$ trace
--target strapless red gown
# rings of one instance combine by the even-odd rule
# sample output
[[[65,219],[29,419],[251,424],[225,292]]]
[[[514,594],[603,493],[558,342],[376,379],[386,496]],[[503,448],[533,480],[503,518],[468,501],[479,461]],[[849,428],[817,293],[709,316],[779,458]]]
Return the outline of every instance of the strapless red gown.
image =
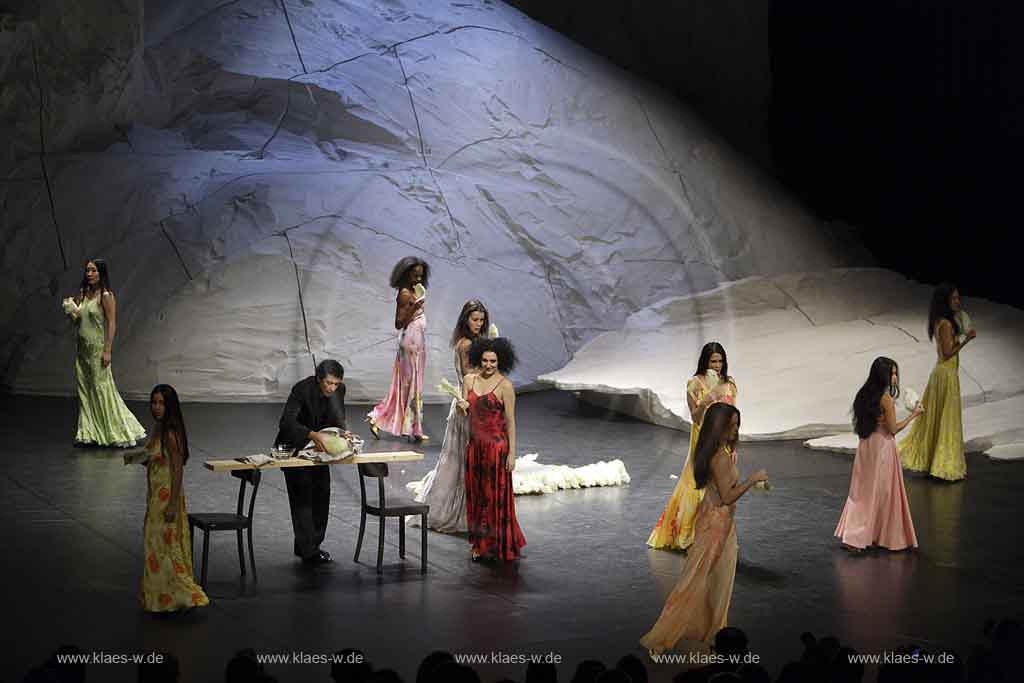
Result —
[[[492,559],[515,560],[520,557],[520,552],[526,541],[516,519],[512,479],[512,473],[507,471],[506,466],[509,444],[503,405],[491,392],[481,397],[471,390],[468,395],[470,426],[470,436],[467,447],[466,494],[467,520],[470,541],[475,552],[483,557]]]

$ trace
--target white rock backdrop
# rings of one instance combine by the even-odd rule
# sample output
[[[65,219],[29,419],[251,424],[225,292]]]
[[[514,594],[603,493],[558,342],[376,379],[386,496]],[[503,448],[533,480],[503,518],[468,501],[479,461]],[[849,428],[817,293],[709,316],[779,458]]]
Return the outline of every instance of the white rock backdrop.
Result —
[[[418,255],[430,262],[428,387],[452,372],[447,339],[463,300],[479,297],[519,350],[523,363],[513,377],[521,386],[564,365],[581,346],[654,302],[709,290],[725,282],[860,261],[835,237],[737,156],[680,104],[499,2],[420,0],[222,0],[71,3],[47,0],[30,16],[4,17],[2,51],[4,143],[0,255],[6,277],[0,290],[0,380],[16,392],[72,395],[74,334],[60,314],[60,298],[75,291],[85,258],[107,258],[120,304],[113,368],[124,395],[142,398],[156,382],[172,382],[186,400],[277,400],[322,357],[336,357],[347,367],[350,400],[377,400],[387,388],[395,346],[390,268],[402,255]]]
[[[936,358],[935,344],[926,337],[927,315],[932,288],[882,269],[858,268],[751,278],[728,283],[712,291],[666,299],[633,314],[620,330],[603,333],[582,347],[568,365],[539,379],[561,389],[586,391],[596,401],[670,427],[687,428],[690,422],[685,395],[685,381],[694,374],[702,345],[718,340],[727,350],[730,374],[736,378],[739,391],[737,402],[742,414],[741,437],[748,440],[807,439],[810,447],[854,453],[858,439],[852,432],[850,411],[854,395],[866,379],[871,364],[878,355],[893,358],[899,364],[902,384],[922,396]],[[1002,458],[1024,458],[1024,310],[964,296],[963,301],[979,334],[961,353],[960,378],[967,449]]]

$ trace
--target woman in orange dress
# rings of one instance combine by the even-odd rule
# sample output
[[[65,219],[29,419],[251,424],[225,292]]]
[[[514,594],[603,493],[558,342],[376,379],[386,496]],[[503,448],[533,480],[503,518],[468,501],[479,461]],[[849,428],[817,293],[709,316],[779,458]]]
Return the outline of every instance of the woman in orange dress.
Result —
[[[146,461],[148,486],[147,509],[144,524],[144,545],[145,563],[139,598],[145,610],[151,612],[168,612],[206,605],[210,602],[203,590],[194,580],[192,572],[192,547],[183,488],[183,471],[189,457],[188,442],[177,393],[172,386],[161,384],[151,391],[150,408],[156,425],[145,447],[148,457]]]
[[[687,555],[683,571],[654,626],[639,642],[654,655],[673,648],[681,641],[699,641],[710,644],[719,630],[727,625],[728,612],[732,594],[737,558],[737,546],[735,524],[735,502],[758,482],[767,481],[768,477],[766,470],[759,470],[741,482],[737,467],[735,450],[740,424],[740,413],[734,406],[720,402],[708,407],[694,454],[694,474],[697,487],[706,491],[697,513],[693,543]]]

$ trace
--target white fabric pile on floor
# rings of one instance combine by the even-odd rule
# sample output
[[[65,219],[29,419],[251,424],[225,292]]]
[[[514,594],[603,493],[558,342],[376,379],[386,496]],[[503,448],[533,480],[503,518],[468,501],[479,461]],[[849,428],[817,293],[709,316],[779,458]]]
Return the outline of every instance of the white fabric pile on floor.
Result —
[[[566,465],[547,465],[538,463],[538,453],[531,453],[518,458],[513,473],[513,490],[515,495],[548,493],[560,490],[604,486],[616,486],[630,483],[630,478],[623,462],[619,458],[609,462],[601,461],[574,468]],[[427,481],[423,479],[407,483],[405,487],[417,496]]]

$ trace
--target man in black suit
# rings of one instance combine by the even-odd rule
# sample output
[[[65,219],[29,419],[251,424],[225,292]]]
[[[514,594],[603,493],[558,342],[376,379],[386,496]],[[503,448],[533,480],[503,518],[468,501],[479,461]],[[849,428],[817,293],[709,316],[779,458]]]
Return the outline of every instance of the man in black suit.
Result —
[[[312,440],[317,450],[325,451],[322,429],[330,426],[346,430],[344,399],[345,391],[343,366],[335,360],[324,360],[316,367],[316,375],[302,380],[293,386],[279,423],[279,430],[275,443],[299,450]],[[331,478],[329,464],[308,467],[288,468],[284,471],[295,538],[294,551],[305,563],[316,565],[331,562],[330,554],[319,548],[325,537],[329,511]]]

